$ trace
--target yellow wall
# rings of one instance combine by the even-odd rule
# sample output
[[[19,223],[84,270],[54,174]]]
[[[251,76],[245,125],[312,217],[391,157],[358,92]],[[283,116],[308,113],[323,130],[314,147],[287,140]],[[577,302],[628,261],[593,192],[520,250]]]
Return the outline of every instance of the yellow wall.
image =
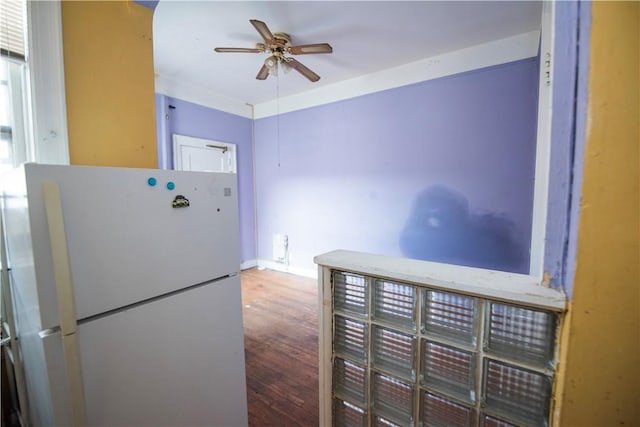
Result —
[[[640,2],[592,2],[592,17],[587,124],[582,195],[580,210],[577,261],[567,347],[560,426],[603,426],[640,425],[640,336],[639,215],[640,77],[639,59],[640,47]]]
[[[157,153],[152,32],[152,10],[128,1],[62,1],[63,46],[70,159],[71,164],[152,168],[157,168]]]

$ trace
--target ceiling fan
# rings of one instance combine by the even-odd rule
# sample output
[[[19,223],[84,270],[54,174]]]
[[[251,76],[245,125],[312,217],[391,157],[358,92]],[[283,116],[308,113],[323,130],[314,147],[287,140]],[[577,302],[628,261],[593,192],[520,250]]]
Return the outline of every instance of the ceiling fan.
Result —
[[[256,77],[259,80],[264,80],[271,74],[276,75],[279,65],[285,68],[293,68],[312,82],[318,81],[320,76],[295,59],[290,57],[285,56],[285,54],[297,55],[308,54],[324,54],[333,52],[332,47],[327,43],[321,43],[291,46],[291,38],[288,34],[280,32],[272,33],[265,23],[255,19],[251,19],[250,22],[255,28],[263,39],[265,43],[257,43],[255,48],[235,48],[217,47],[213,50],[220,53],[269,53],[271,54],[264,62]]]

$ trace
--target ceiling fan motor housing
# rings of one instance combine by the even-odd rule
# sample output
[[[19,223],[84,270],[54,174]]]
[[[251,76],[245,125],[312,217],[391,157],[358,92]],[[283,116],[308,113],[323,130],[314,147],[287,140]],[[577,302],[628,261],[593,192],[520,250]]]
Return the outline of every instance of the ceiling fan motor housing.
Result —
[[[274,34],[273,32],[274,40],[281,42],[283,43],[281,44],[287,44],[291,42],[291,38],[287,33],[281,32],[275,32]]]
[[[272,42],[269,46],[269,49],[273,55],[279,58],[286,52],[287,45],[289,44],[291,40],[290,36],[285,33],[277,32],[273,34],[273,38]]]

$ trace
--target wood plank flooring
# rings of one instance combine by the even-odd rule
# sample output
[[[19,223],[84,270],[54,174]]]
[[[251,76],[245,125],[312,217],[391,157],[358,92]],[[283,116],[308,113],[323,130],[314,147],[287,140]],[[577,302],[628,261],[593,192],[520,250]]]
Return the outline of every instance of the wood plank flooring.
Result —
[[[317,284],[315,280],[275,271],[251,269],[241,272],[249,422],[249,426],[318,426],[318,317]]]

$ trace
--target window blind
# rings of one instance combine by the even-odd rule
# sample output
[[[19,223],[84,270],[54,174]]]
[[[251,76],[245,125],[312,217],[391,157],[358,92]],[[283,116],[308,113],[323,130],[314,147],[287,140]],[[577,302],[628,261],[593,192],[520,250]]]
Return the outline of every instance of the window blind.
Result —
[[[0,51],[2,56],[16,59],[25,60],[25,6],[26,4],[24,0],[2,0],[0,3]]]

